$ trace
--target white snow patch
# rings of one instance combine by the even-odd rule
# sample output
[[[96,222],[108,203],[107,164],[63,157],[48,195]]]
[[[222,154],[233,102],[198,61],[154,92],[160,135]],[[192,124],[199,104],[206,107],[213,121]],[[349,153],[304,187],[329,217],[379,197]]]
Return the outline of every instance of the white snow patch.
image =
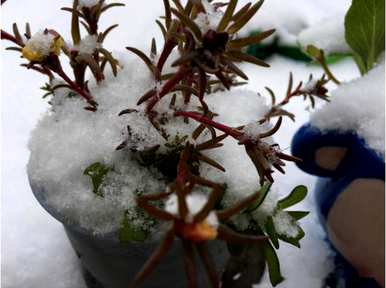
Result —
[[[385,121],[385,69],[384,60],[381,63],[362,77],[341,85],[336,90],[331,92],[331,103],[327,103],[323,108],[313,114],[311,118],[311,124],[316,127],[324,131],[337,130],[344,132],[352,131],[355,132],[364,139],[368,146],[383,155],[385,150]]]
[[[78,9],[81,9],[85,7],[90,8],[100,3],[100,0],[79,0]]]
[[[79,44],[75,45],[73,48],[73,49],[85,54],[92,54],[95,50],[95,49],[99,48],[101,44],[97,42],[97,36],[95,35],[88,35],[82,39]]]
[[[344,14],[340,14],[326,18],[304,30],[299,34],[298,39],[299,42],[302,47],[305,48],[309,45],[313,45],[320,49],[324,50],[326,54],[341,53],[347,53],[351,51],[351,49],[346,42],[345,37]]]
[[[36,33],[25,43],[25,47],[29,50],[36,52],[44,56],[48,56],[50,53],[51,47],[53,43],[55,36],[49,33],[45,33],[42,31],[40,31]]]
[[[59,214],[67,215],[69,221],[95,233],[107,233],[119,228],[120,221],[126,210],[134,220],[137,214],[135,198],[138,194],[159,192],[165,189],[165,185],[160,174],[138,164],[132,150],[140,151],[160,144],[159,152],[166,151],[166,141],[152,125],[141,110],[144,108],[136,106],[137,99],[156,84],[146,67],[140,60],[132,56],[136,60],[120,59],[123,69],[115,79],[110,74],[100,86],[91,87],[91,93],[99,104],[98,111],[94,113],[85,111],[83,100],[78,97],[68,97],[66,89],[59,89],[53,99],[54,105],[52,110],[47,113],[39,123],[32,135],[30,143],[31,156],[28,169],[32,183],[45,188],[42,192],[47,205],[54,208]],[[209,170],[207,174],[215,174],[213,179],[227,184],[229,189],[224,198],[226,203],[231,204],[233,200],[249,195],[259,189],[257,172],[241,146],[233,139],[227,139],[223,148],[207,153],[227,169],[226,173]],[[268,108],[262,99],[257,97],[255,93],[241,88],[230,91],[213,93],[207,96],[207,102],[211,109],[222,116],[216,117],[217,121],[236,127],[244,123],[258,120],[265,114]],[[155,107],[159,113],[163,113],[168,122],[164,127],[172,140],[176,137],[190,136],[192,132],[199,124],[193,120],[186,124],[182,117],[171,117],[169,108],[170,97],[164,97]],[[86,168],[97,161],[111,168],[102,188],[104,199],[93,194],[90,178],[82,174]],[[119,111],[128,108],[138,108],[139,112],[118,116]],[[114,150],[124,140],[128,140],[128,149],[118,151]],[[194,98],[186,109],[193,111],[198,104]],[[145,229],[150,228],[144,219],[136,221]],[[206,131],[196,141],[206,141],[209,136]],[[183,101],[182,97],[177,97],[177,108]],[[185,141],[193,141],[188,137]]]
[[[192,222],[194,216],[199,213],[204,206],[207,202],[209,198],[205,195],[200,193],[193,193],[186,196],[186,202],[189,212],[186,221]],[[178,203],[178,199],[176,194],[172,194],[166,202],[165,205],[165,210],[170,213],[174,215],[179,215]],[[210,226],[217,228],[219,223],[217,216],[215,212],[211,212],[205,219]]]
[[[220,10],[216,11],[213,6],[213,5],[208,2],[207,0],[203,0],[202,3],[205,9],[206,14],[203,12],[199,13],[194,21],[199,27],[203,34],[204,34],[209,30],[216,30],[217,27],[220,22],[223,15],[223,14]]]
[[[276,232],[281,235],[286,235],[287,237],[294,238],[299,234],[299,229],[294,220],[287,212],[283,211],[279,211],[272,217]]]

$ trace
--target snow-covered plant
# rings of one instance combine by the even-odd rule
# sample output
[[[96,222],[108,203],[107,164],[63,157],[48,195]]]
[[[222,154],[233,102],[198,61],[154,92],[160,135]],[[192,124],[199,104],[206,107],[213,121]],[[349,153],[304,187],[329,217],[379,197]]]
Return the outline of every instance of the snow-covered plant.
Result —
[[[49,80],[53,80],[56,73],[65,83],[55,85],[48,83],[42,88],[48,92],[47,96],[53,93],[56,89],[66,87],[78,95],[84,98],[88,105],[85,109],[93,111],[97,109],[97,104],[89,92],[85,78],[86,69],[89,67],[98,83],[104,79],[104,68],[108,62],[111,66],[114,74],[117,73],[118,62],[109,51],[103,48],[103,43],[108,33],[119,25],[112,25],[102,32],[99,31],[98,23],[101,15],[110,8],[125,5],[118,3],[105,4],[103,0],[97,1],[82,1],[74,0],[72,8],[66,7],[62,10],[72,12],[71,29],[73,44],[66,43],[57,31],[50,29],[45,29],[32,35],[30,26],[27,22],[24,34],[20,34],[19,30],[15,22],[13,26],[13,35],[1,30],[1,39],[5,39],[10,41],[18,46],[10,47],[6,49],[20,51],[23,57],[30,63],[21,65],[28,69],[32,69],[48,76]],[[59,57],[63,50],[73,70],[74,80],[71,80],[64,70]],[[88,35],[82,38],[80,34],[80,23],[84,27]]]
[[[248,62],[264,68],[270,65],[244,52],[246,47],[260,42],[273,34],[275,30],[268,30],[253,36],[239,38],[238,33],[262,6],[263,0],[247,4],[237,9],[238,0],[231,0],[227,3],[203,0],[191,0],[184,4],[178,0],[164,0],[165,15],[156,21],[165,37],[160,53],[153,38],[149,56],[135,47],[126,47],[142,60],[150,72],[151,88],[143,95],[137,95],[136,106],[123,107],[117,118],[125,123],[122,142],[111,150],[114,161],[90,162],[80,177],[87,176],[90,183],[89,191],[102,201],[117,189],[124,193],[114,181],[132,167],[146,167],[161,185],[148,186],[166,188],[158,193],[135,188],[129,205],[121,215],[120,238],[122,242],[145,241],[152,238],[152,231],[166,232],[164,238],[132,283],[133,287],[139,285],[153,270],[173,244],[175,237],[182,240],[189,287],[196,287],[195,252],[203,262],[212,287],[226,287],[239,278],[250,261],[241,251],[252,251],[260,265],[255,265],[256,273],[247,282],[251,285],[259,282],[267,263],[271,281],[274,286],[283,280],[278,259],[274,248],[279,249],[279,239],[297,246],[304,233],[297,221],[309,213],[302,211],[283,211],[304,199],[308,189],[298,185],[285,199],[277,200],[270,193],[274,177],[273,167],[284,174],[285,161],[301,161],[295,157],[285,154],[271,137],[280,129],[284,115],[294,120],[295,116],[284,108],[293,97],[302,96],[309,99],[314,106],[315,97],[328,100],[326,83],[332,79],[328,73],[315,81],[311,76],[305,84],[301,81],[294,89],[292,73],[289,80],[288,90],[283,100],[277,103],[272,89],[266,88],[272,99],[271,108],[261,104],[262,115],[257,115],[255,121],[234,128],[216,119],[223,117],[216,112],[217,104],[211,101],[218,91],[232,90],[243,83],[239,79],[248,80],[247,76],[239,67],[240,62]],[[79,96],[89,104],[84,108],[97,117],[101,113],[98,109],[101,98],[93,96],[85,78],[86,69],[90,69],[98,86],[104,79],[105,65],[110,65],[115,76],[121,66],[108,50],[103,47],[103,42],[109,32],[118,25],[113,25],[100,33],[98,25],[100,17],[107,9],[124,4],[74,0],[72,8],[62,8],[72,14],[71,26],[72,44],[67,43],[54,29],[45,29],[32,36],[28,23],[23,36],[14,24],[13,35],[1,30],[1,38],[18,45],[9,49],[19,51],[28,62],[22,65],[47,75],[50,81],[43,88],[56,100],[63,88],[69,89],[63,102]],[[248,156],[238,161],[251,161],[257,172],[255,181],[261,187],[248,195],[240,183],[230,184],[223,178],[226,169],[222,164],[231,154],[222,155],[221,148],[229,145],[229,137],[244,150],[235,150]],[[207,242],[220,239],[227,243],[232,256],[221,279],[217,274],[206,247]],[[73,71],[74,81],[63,70],[60,55],[63,51]],[[80,24],[88,34],[82,38]],[[235,89],[233,101],[238,102],[238,93]],[[271,125],[270,120],[277,117],[276,123]],[[134,223],[148,223],[141,226]]]

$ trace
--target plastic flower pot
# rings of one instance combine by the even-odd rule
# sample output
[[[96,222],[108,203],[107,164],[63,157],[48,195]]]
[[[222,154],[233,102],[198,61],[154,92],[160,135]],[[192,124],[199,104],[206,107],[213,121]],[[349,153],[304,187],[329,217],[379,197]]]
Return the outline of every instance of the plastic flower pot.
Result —
[[[384,271],[384,216],[385,162],[383,157],[368,147],[365,142],[354,133],[334,131],[324,132],[308,124],[299,129],[293,138],[292,147],[292,154],[302,159],[297,165],[305,172],[318,176],[316,187],[314,193],[320,219],[326,230],[330,242],[337,253],[336,262],[339,276],[346,286],[338,287],[380,287],[372,278],[376,278],[379,283],[384,282],[384,274],[380,270]]]
[[[42,196],[44,187],[39,187],[30,180],[30,185],[36,198],[46,211],[63,224],[66,233],[74,249],[80,260],[84,274],[85,280],[89,288],[127,288],[129,284],[157,246],[158,242],[149,242],[124,244],[119,242],[118,235],[118,231],[107,234],[95,234],[69,222],[66,216],[55,210]],[[181,244],[179,240],[176,240],[172,248],[167,255],[161,261],[154,272],[148,277],[141,287],[148,288],[183,287],[187,287],[187,283],[184,268]],[[223,243],[219,241],[211,241],[208,248],[219,273],[224,268],[228,255],[227,249]],[[204,268],[201,264],[199,264],[197,274],[199,287],[207,287]]]

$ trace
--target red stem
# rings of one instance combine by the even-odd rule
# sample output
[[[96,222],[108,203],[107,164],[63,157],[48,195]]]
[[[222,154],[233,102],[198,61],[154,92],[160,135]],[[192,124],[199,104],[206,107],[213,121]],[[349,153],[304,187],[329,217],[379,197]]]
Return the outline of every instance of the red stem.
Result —
[[[173,114],[176,116],[181,116],[191,118],[201,123],[206,124],[219,130],[223,132],[227,135],[231,136],[236,139],[239,140],[243,133],[234,129],[230,127],[214,121],[200,114],[193,112],[184,111],[180,111]]]
[[[63,70],[58,70],[60,71],[54,71],[66,82],[67,82],[70,87],[87,101],[90,105],[94,106],[98,105],[97,104],[93,98],[89,93],[82,89],[76,84],[65,74]]]
[[[172,51],[176,45],[174,41],[170,40],[167,40],[165,43],[164,47],[157,64],[158,76],[159,77],[161,76],[163,67],[167,59]]]
[[[176,84],[182,80],[186,75],[189,69],[185,67],[181,67],[178,71],[174,76],[174,77],[167,81],[163,86],[159,92],[149,100],[146,110],[149,113],[158,102],[158,101],[172,90]]]
[[[15,37],[8,33],[3,30],[1,30],[1,39],[9,40],[10,41],[22,47],[24,47],[24,43],[17,40]]]

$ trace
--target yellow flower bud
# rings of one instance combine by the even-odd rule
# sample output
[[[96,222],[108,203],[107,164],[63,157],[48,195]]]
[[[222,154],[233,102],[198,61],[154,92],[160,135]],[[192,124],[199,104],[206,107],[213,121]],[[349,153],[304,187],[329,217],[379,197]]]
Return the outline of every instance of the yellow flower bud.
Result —
[[[30,61],[37,62],[41,62],[52,53],[58,56],[60,55],[61,50],[64,45],[64,40],[59,36],[55,36],[50,33],[42,33],[40,32],[35,34],[32,38],[28,40],[26,44],[22,50],[22,56]]]

